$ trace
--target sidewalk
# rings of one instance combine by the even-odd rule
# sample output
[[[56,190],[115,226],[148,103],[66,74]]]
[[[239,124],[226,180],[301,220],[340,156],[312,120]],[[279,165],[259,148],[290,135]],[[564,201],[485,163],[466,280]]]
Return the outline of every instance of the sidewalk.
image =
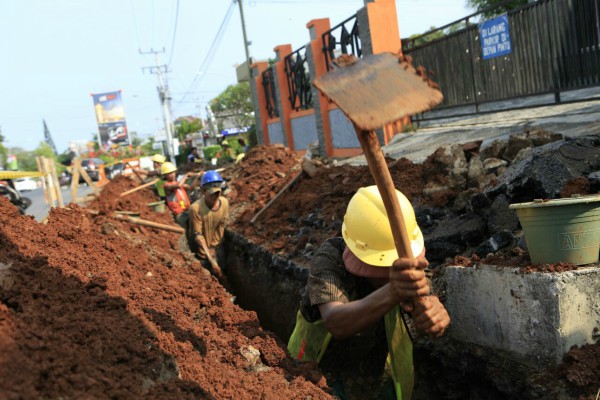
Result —
[[[397,134],[388,145],[383,147],[384,154],[393,158],[405,157],[414,162],[421,162],[435,150],[442,145],[482,140],[482,148],[496,139],[506,138],[511,134],[520,133],[528,129],[536,127],[571,137],[595,134],[600,134],[600,99],[576,103],[553,105],[525,109],[459,117],[452,117],[452,114],[461,114],[467,111],[464,106],[459,109],[430,112],[440,115],[447,115],[448,118],[422,122],[421,127],[414,132]],[[547,103],[553,99],[552,94],[519,100],[491,103],[479,108],[483,111],[493,109],[500,110],[525,104],[540,104]],[[561,98],[565,101],[600,96],[600,88],[590,88],[582,90],[562,93]],[[339,161],[339,164],[365,165],[366,161],[362,155]]]

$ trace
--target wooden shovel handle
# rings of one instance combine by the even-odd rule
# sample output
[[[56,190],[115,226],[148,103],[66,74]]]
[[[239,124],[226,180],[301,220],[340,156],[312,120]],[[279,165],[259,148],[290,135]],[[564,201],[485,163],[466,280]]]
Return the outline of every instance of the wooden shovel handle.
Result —
[[[414,258],[411,249],[410,243],[399,202],[396,195],[395,188],[375,131],[364,131],[355,126],[355,129],[371,173],[374,179],[382,198],[390,224],[395,244],[399,257]]]

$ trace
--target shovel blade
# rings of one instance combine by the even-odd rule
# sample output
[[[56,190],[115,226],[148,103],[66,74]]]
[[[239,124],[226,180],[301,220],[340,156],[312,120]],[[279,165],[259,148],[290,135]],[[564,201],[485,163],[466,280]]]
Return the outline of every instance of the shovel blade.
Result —
[[[426,111],[438,104],[444,99],[441,92],[424,78],[418,75],[413,67],[405,62],[400,62],[396,56],[390,53],[381,54],[365,56],[354,64],[338,69],[324,75],[313,82],[314,86],[337,105],[357,127],[363,130],[374,130],[382,127],[386,124],[397,121],[406,116]]]

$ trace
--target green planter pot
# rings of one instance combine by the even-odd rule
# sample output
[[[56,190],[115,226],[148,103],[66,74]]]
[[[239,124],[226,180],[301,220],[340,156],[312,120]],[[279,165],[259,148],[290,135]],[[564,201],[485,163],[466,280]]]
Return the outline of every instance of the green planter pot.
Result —
[[[600,243],[600,195],[574,197],[567,199],[545,200],[537,200],[527,203],[511,204],[510,208],[515,209],[522,227],[530,256],[533,264],[553,264],[564,262],[580,265],[598,262]]]

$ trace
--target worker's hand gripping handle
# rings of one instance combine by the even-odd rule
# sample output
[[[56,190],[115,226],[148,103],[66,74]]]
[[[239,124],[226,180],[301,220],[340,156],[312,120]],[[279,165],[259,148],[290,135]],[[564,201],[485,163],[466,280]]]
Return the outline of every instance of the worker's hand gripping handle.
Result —
[[[410,243],[399,202],[398,202],[393,182],[385,160],[375,131],[365,131],[355,126],[355,129],[369,167],[371,173],[380,192],[387,214],[399,258],[414,258],[411,249]],[[413,306],[418,307],[423,300],[420,296],[413,298]]]

